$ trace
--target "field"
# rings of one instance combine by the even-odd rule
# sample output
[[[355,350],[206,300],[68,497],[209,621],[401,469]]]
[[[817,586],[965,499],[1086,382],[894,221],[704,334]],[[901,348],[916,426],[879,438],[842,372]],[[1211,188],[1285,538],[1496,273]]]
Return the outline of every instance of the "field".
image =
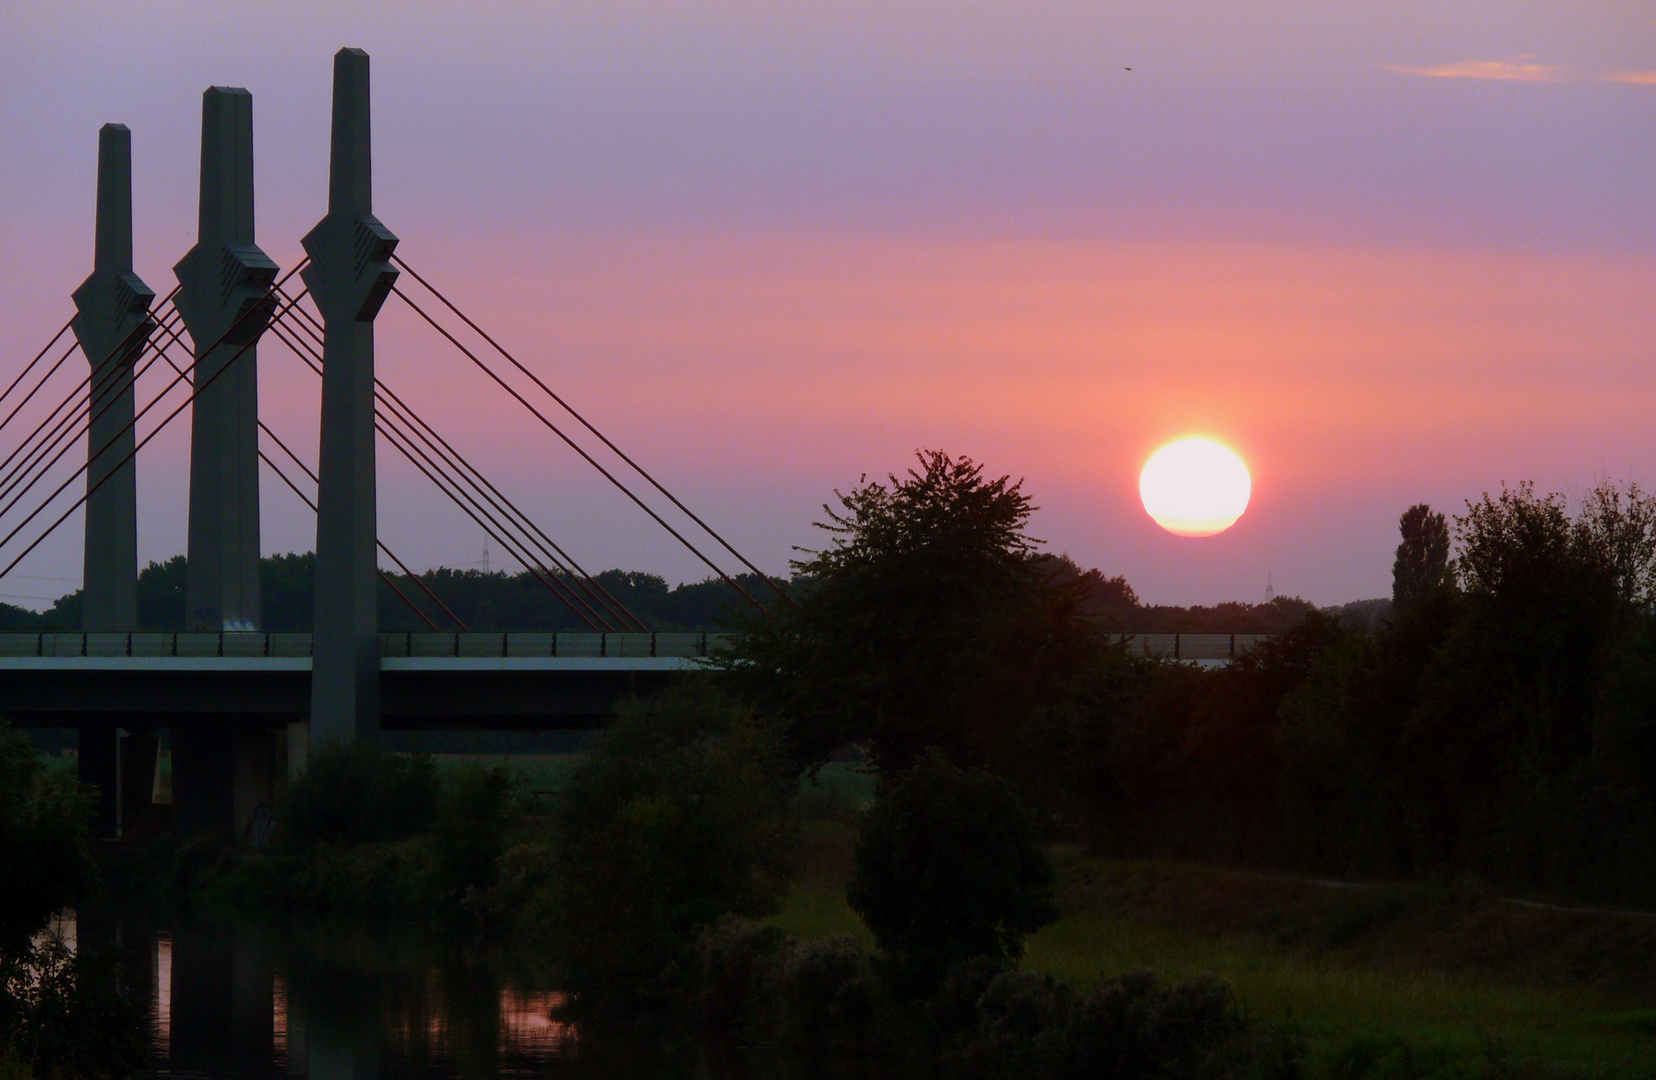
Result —
[[[1306,1044],[1313,1077],[1656,1077],[1656,918],[1632,914],[1584,914],[1523,907],[1467,891],[1346,885],[1240,873],[1184,865],[1100,860],[1063,848],[1055,850],[1062,918],[1030,940],[1024,966],[1083,986],[1111,974],[1146,967],[1174,980],[1215,974],[1232,985],[1241,1010],[1256,1021],[1290,1026]],[[850,934],[867,942],[868,932],[844,903],[841,883],[850,866],[851,827],[843,822],[812,822],[802,879],[773,923],[804,935]]]

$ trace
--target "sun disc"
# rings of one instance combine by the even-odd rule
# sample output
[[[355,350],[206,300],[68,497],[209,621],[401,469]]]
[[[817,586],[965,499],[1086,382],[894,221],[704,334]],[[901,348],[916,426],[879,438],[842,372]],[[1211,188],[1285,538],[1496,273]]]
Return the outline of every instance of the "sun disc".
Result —
[[[1245,464],[1233,451],[1208,438],[1184,438],[1161,448],[1146,463],[1140,477],[1141,500],[1149,516],[1166,531],[1184,537],[1213,536],[1229,528],[1244,513],[1251,495],[1251,480]]]

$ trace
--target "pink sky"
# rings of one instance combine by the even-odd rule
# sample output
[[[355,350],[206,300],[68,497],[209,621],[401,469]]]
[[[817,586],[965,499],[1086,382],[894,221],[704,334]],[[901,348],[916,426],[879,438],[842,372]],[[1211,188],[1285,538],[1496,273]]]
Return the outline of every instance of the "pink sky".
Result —
[[[68,294],[89,270],[95,130],[109,119],[134,128],[138,271],[161,293],[191,240],[200,90],[212,82],[254,90],[261,244],[286,267],[324,204],[328,59],[340,44],[367,47],[375,65],[376,206],[410,262],[440,283],[764,568],[779,572],[832,488],[903,466],[916,447],[941,447],[1022,477],[1041,508],[1033,531],[1083,564],[1126,575],[1147,601],[1258,600],[1266,583],[1324,604],[1387,593],[1397,513],[1421,499],[1445,509],[1520,478],[1574,495],[1606,476],[1656,486],[1650,429],[1656,219],[1648,210],[1656,36],[1649,13],[1626,4],[1400,4],[1358,14],[1300,2],[851,6],[753,4],[424,6],[300,5],[278,20],[222,12],[196,23],[183,3],[115,13],[26,0],[0,15],[0,190],[0,374],[15,371],[70,312]],[[382,318],[380,370],[591,568],[618,564],[694,580],[700,571],[392,303]],[[1181,540],[1156,529],[1136,502],[1137,468],[1164,441],[1201,433],[1234,446],[1254,472],[1254,503],[1236,527],[1215,539]],[[481,534],[382,451],[381,535],[412,566],[478,560]],[[180,552],[187,429],[180,423],[141,457],[143,558]],[[265,419],[314,457],[315,380],[272,342],[260,351]],[[0,594],[53,595],[78,578],[78,537],[63,535],[23,565]],[[308,549],[310,514],[273,480],[265,488],[267,550]]]

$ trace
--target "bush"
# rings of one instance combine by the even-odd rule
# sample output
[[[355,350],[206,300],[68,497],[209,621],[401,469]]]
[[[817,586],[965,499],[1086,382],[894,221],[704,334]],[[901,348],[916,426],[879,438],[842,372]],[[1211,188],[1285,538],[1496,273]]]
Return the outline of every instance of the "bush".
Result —
[[[874,988],[863,952],[851,938],[801,939],[732,915],[700,931],[664,975],[663,984],[682,1024],[702,1037],[772,1042],[801,1047],[861,1047],[866,1043],[876,1010]]]
[[[0,963],[0,1051],[9,1050],[19,1074],[61,1077],[122,1077],[138,1072],[149,1058],[144,1035],[147,1002],[136,1000],[120,988],[114,956],[105,952],[72,953],[60,936],[49,934],[22,954]],[[8,1066],[4,1053],[0,1053],[0,1077]]]
[[[922,757],[912,769],[884,780],[861,827],[847,896],[897,970],[920,991],[929,991],[954,963],[975,956],[1014,960],[1021,955],[1024,937],[1057,917],[1051,894],[1052,872],[1036,822],[1008,783],[985,772],[960,770],[935,749]]]
[[[1299,1075],[1300,1048],[1278,1033],[1253,1029],[1238,1013],[1229,986],[1210,977],[1167,985],[1150,972],[1140,971],[1104,979],[1089,994],[1078,996],[1065,983],[1013,969],[992,972],[993,966],[979,959],[951,969],[931,1014],[956,1026],[945,1039],[943,1060],[952,1074],[969,1080],[1097,1080],[1176,1080],[1209,1077],[1268,1077],[1289,1080]],[[974,989],[978,994],[969,1013],[960,1007]]]
[[[594,755],[573,773],[555,818],[550,930],[577,983],[632,992],[656,976],[697,930],[728,914],[761,916],[775,909],[790,877],[796,832],[789,806],[797,785],[777,734],[706,681],[692,679],[654,698],[626,703]]]
[[[89,805],[74,779],[54,776],[44,768],[30,739],[0,722],[0,867],[4,868],[6,881],[0,892],[0,961],[19,958],[30,952],[30,938],[45,926],[51,916],[89,890],[96,879],[86,827]]]
[[[506,769],[474,766],[458,770],[445,779],[432,835],[434,884],[440,901],[450,912],[458,912],[470,899],[491,890],[499,880],[501,856],[505,853],[517,810],[513,778]]]
[[[320,843],[360,843],[401,838],[424,832],[432,825],[438,805],[441,783],[429,756],[387,754],[371,741],[329,744],[312,755],[303,774],[289,789],[276,815],[278,845],[292,849]]]

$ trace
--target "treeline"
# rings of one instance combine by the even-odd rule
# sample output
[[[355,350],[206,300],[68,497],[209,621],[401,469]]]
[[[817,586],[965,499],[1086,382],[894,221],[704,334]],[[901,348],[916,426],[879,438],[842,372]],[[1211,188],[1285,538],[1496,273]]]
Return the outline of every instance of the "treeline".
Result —
[[[531,574],[438,568],[421,575],[419,583],[400,573],[387,574],[402,598],[383,579],[378,585],[381,628],[387,631],[421,631],[431,628],[408,604],[415,604],[441,631],[459,629],[443,605],[473,631],[555,631],[588,629],[588,624],[543,579]],[[653,630],[715,629],[729,624],[732,602],[745,603],[729,584],[717,578],[671,587],[658,575],[616,569],[593,575],[598,585]],[[262,629],[272,632],[309,632],[313,627],[315,555],[290,553],[261,558]],[[186,557],[181,555],[141,569],[137,585],[140,630],[184,631]],[[81,629],[81,591],[61,597],[48,611],[37,613],[9,605],[0,605],[0,631],[77,631]],[[751,574],[735,578],[751,595],[760,596],[769,591],[762,580]],[[420,582],[442,602],[435,604]],[[590,607],[601,608],[599,600],[587,599]],[[562,581],[578,590],[582,584]]]
[[[444,605],[473,631],[587,630],[587,623],[539,577],[531,574],[436,568],[415,581],[399,573],[388,574],[401,596],[382,580],[379,585],[380,622],[385,631],[421,631],[430,627],[409,605],[413,604],[442,630],[458,629]],[[1281,633],[1317,608],[1299,598],[1281,597],[1258,605],[1229,601],[1212,606],[1143,605],[1123,577],[1106,577],[1098,570],[1083,571],[1065,557],[1043,559],[1044,570],[1076,592],[1081,612],[1110,632],[1161,633]],[[601,588],[653,630],[717,630],[737,626],[748,603],[725,581],[715,578],[670,587],[659,575],[613,568],[593,576]],[[312,629],[315,555],[289,553],[261,558],[262,628],[272,632],[306,632]],[[186,557],[177,556],[141,569],[137,585],[140,630],[183,631]],[[81,629],[81,592],[77,589],[42,613],[0,603],[0,632],[54,631],[75,632]],[[1345,624],[1366,627],[1391,606],[1383,600],[1355,602],[1340,610]],[[763,604],[774,600],[773,588],[757,575],[743,574],[734,580]],[[808,577],[783,584],[796,594],[812,587]],[[589,598],[586,602],[597,609],[602,602]]]
[[[1119,854],[1176,856],[1396,879],[1469,879],[1506,890],[1608,902],[1656,904],[1656,502],[1635,487],[1593,490],[1572,519],[1562,498],[1521,486],[1471,503],[1453,523],[1423,505],[1404,514],[1392,617],[1367,634],[1317,613],[1231,668],[1210,672],[1132,661],[1102,665],[1073,684],[1070,698],[1028,725],[1040,751],[1017,766],[1053,813],[1077,822],[1096,847]]]
[[[1482,497],[1452,521],[1422,505],[1404,514],[1391,611],[1368,628],[1306,608],[1286,631],[1237,663],[1216,671],[1134,657],[1097,640],[1096,597],[1103,586],[1129,596],[1124,584],[1085,574],[1054,575],[1021,530],[1030,505],[1017,486],[935,463],[933,469],[852,492],[826,525],[834,544],[801,568],[822,583],[795,608],[750,622],[730,678],[763,712],[778,718],[799,761],[812,762],[848,744],[863,747],[883,775],[903,770],[932,747],[964,766],[986,768],[1010,780],[1056,833],[1084,839],[1095,851],[1399,878],[1475,879],[1501,889],[1612,902],[1656,904],[1656,499],[1636,487],[1594,489],[1573,517],[1561,496],[1537,494],[1529,484]]]

